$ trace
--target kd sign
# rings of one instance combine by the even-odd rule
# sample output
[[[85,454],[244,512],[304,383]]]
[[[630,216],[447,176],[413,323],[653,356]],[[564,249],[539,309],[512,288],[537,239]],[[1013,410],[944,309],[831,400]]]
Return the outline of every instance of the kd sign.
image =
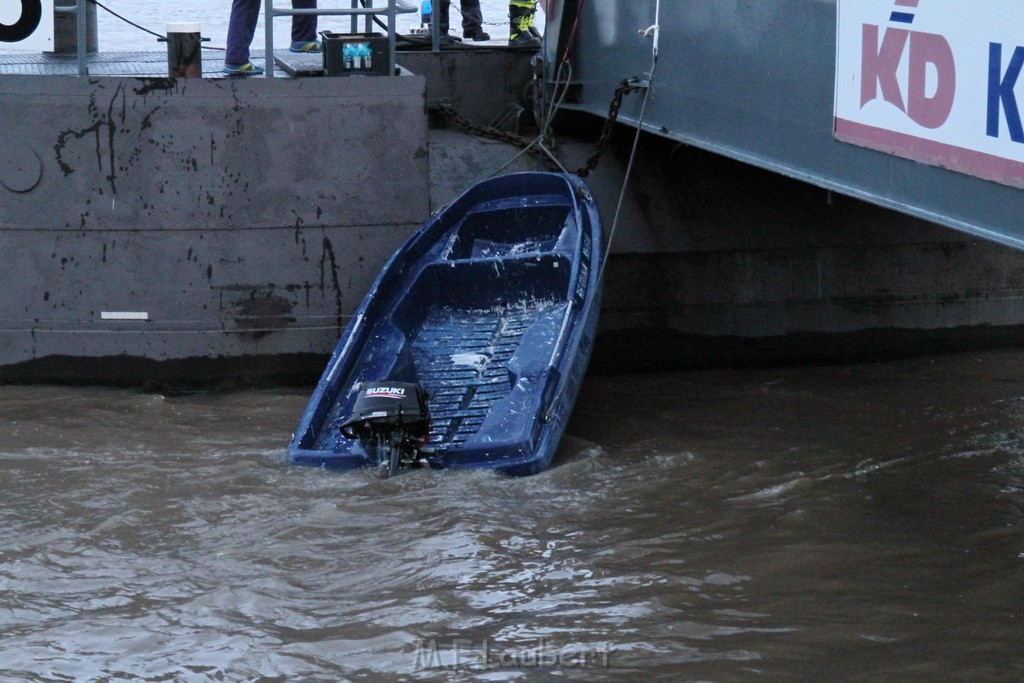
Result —
[[[11,48],[44,51],[53,50],[54,18],[53,0],[0,0],[0,50]]]
[[[1021,115],[1024,98],[1024,33],[1021,29],[1022,0],[838,0],[834,136],[839,140],[1024,189],[1024,122]]]
[[[885,30],[883,39],[879,40],[880,26],[864,24],[862,30],[861,107],[878,97],[879,91],[885,100],[907,114],[911,120],[923,127],[933,129],[946,123],[953,106],[956,88],[956,65],[952,50],[947,40],[941,35],[890,27]],[[905,54],[908,64],[906,98],[897,79],[897,72]],[[929,70],[934,78],[933,92],[929,93],[928,83]]]

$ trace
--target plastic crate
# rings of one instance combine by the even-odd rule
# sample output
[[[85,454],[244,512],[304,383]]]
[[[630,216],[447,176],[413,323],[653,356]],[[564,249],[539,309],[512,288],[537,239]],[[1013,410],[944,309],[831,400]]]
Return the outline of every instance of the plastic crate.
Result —
[[[387,37],[377,33],[367,33],[347,34],[321,31],[323,50],[324,71],[326,76],[342,76],[365,75],[373,76],[388,75],[389,66]]]

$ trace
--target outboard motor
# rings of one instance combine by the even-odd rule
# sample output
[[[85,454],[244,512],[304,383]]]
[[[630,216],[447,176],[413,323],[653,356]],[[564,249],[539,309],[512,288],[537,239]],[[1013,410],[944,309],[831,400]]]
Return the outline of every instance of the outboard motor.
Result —
[[[418,385],[409,383],[385,381],[366,383],[358,392],[351,415],[343,420],[339,426],[342,435],[347,438],[360,440],[368,454],[375,455],[381,476],[393,476],[401,466],[415,465],[420,456],[420,451],[429,439],[430,426],[426,392]]]

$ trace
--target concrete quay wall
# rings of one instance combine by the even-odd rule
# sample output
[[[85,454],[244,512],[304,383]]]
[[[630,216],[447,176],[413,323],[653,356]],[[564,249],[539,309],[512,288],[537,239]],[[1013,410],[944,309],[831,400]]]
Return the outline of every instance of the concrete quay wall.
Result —
[[[5,257],[0,315],[0,379],[89,380],[133,383],[147,376],[209,375],[219,360],[226,375],[314,374],[388,255],[430,212],[425,80],[420,76],[374,79],[191,79],[0,76],[0,120],[6,122],[0,162],[0,249]]]
[[[345,325],[392,250],[434,210],[506,164],[519,150],[447,129],[428,129],[427,100],[445,99],[482,124],[516,101],[529,74],[523,59],[489,51],[481,55],[419,55],[414,68],[424,76],[252,80],[0,76],[0,116],[7,126],[0,161],[0,248],[6,256],[0,312],[0,381],[64,381],[121,384],[256,381],[313,382]],[[612,246],[594,368],[601,369],[659,369],[724,364],[844,361],[1018,344],[1024,336],[1024,256],[1021,252],[654,136],[645,135]],[[610,230],[633,132],[623,128],[589,181]],[[587,134],[595,126],[577,113],[555,124],[566,167],[577,168],[594,150]],[[527,169],[527,156],[507,170]]]

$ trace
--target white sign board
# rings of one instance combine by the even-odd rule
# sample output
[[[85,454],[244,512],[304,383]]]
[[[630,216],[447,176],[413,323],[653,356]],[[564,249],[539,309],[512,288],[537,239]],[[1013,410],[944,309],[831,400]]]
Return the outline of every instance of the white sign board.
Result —
[[[1014,0],[839,0],[835,108],[835,137],[840,140],[1024,189],[1024,109],[1024,1]]]
[[[44,51],[52,51],[54,43],[54,15],[53,0],[0,0],[0,51],[10,49]]]

